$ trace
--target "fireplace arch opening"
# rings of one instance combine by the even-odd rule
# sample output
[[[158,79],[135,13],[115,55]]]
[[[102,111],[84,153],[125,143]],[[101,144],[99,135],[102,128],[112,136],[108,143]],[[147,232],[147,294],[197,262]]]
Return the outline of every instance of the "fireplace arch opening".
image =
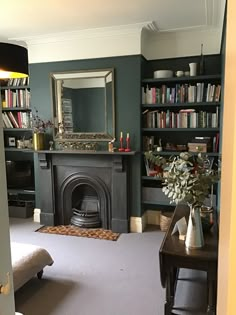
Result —
[[[83,227],[101,227],[105,229],[111,229],[111,209],[110,194],[106,185],[99,177],[84,173],[73,173],[65,179],[60,190],[61,202],[62,208],[59,215],[61,224],[74,224]]]
[[[71,224],[84,228],[97,228],[101,226],[100,211],[100,204],[98,196],[96,191],[91,185],[85,184],[81,184],[76,186],[72,192],[72,211]]]

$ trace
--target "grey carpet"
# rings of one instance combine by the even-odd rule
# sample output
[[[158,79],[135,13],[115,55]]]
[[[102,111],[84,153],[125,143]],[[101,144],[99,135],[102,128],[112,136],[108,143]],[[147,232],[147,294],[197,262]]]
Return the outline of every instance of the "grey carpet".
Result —
[[[36,277],[15,293],[16,310],[26,315],[144,315],[164,315],[164,307],[165,293],[160,284],[158,252],[164,233],[153,229],[141,234],[136,233],[122,234],[116,242],[86,238],[38,233],[34,232],[40,225],[32,222],[32,219],[15,219],[11,218],[10,223],[11,240],[23,243],[30,243],[44,247],[50,252],[55,262],[53,266],[45,268],[43,279],[39,281]],[[203,315],[206,301],[205,275],[198,272],[182,270],[176,296],[176,314],[191,315]],[[191,275],[196,281],[189,281]]]

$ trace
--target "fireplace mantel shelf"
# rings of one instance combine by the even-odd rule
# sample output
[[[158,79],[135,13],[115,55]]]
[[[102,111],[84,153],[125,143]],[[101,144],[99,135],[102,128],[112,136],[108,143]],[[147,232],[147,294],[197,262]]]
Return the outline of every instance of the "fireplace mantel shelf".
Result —
[[[70,150],[41,150],[37,151],[34,151],[39,154],[41,153],[44,154],[70,154],[89,155],[125,155],[123,156],[130,155],[135,155],[137,152],[138,151],[122,152],[115,151],[117,152],[101,151],[88,151]]]

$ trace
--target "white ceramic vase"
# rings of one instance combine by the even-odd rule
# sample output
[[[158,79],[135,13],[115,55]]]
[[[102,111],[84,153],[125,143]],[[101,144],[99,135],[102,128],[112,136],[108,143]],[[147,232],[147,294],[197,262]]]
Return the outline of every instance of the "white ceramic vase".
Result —
[[[185,246],[190,249],[194,249],[203,247],[204,245],[204,240],[200,212],[200,207],[194,207],[190,204],[190,211],[188,224],[186,237],[185,242]]]

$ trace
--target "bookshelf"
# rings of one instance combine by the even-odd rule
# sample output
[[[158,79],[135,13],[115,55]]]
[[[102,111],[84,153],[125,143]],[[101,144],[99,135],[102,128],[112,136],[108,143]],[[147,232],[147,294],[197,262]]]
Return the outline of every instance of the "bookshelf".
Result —
[[[27,149],[31,149],[31,144],[30,142],[32,138],[31,117],[30,96],[30,88],[28,84],[28,78],[22,79],[10,79],[6,81],[1,82],[0,89],[0,99],[2,110],[2,114],[4,133],[5,149],[19,148],[21,152],[23,148]],[[10,137],[11,141],[8,141]],[[22,143],[18,142],[22,140]]]
[[[23,79],[13,79],[5,80],[0,82],[0,102],[2,110],[2,114],[4,138],[5,154],[6,163],[10,161],[17,162],[23,161],[26,163],[33,163],[34,157],[32,146],[32,138],[31,115],[30,92],[29,80],[25,78]],[[8,188],[9,212],[11,214],[10,208],[13,201],[16,206],[18,202],[20,202],[19,211],[13,216],[22,217],[22,203],[30,201],[33,205],[34,201],[34,186],[29,189],[25,189],[17,186],[13,188]],[[17,183],[17,177],[15,182]],[[18,209],[17,207],[13,209]]]
[[[177,155],[182,151],[191,151],[195,146],[190,146],[191,143],[196,144],[196,149],[199,144],[199,150],[203,150],[203,146],[207,147],[206,153],[209,158],[217,162],[219,157],[219,144],[220,132],[221,110],[221,74],[211,74],[191,77],[176,77],[161,79],[146,78],[142,80],[141,87],[142,99],[141,110],[142,116],[141,120],[142,150],[142,207],[145,209],[160,209],[165,210],[174,209],[170,205],[168,199],[164,198],[162,190],[162,179],[151,176],[147,173],[147,161],[145,161],[145,152],[152,151],[154,155],[159,155],[168,159],[170,156]],[[155,194],[155,198],[151,199],[149,189]],[[197,155],[198,151],[194,149],[193,155]],[[160,145],[162,149],[158,152],[157,150]],[[201,142],[206,144],[201,146]]]

